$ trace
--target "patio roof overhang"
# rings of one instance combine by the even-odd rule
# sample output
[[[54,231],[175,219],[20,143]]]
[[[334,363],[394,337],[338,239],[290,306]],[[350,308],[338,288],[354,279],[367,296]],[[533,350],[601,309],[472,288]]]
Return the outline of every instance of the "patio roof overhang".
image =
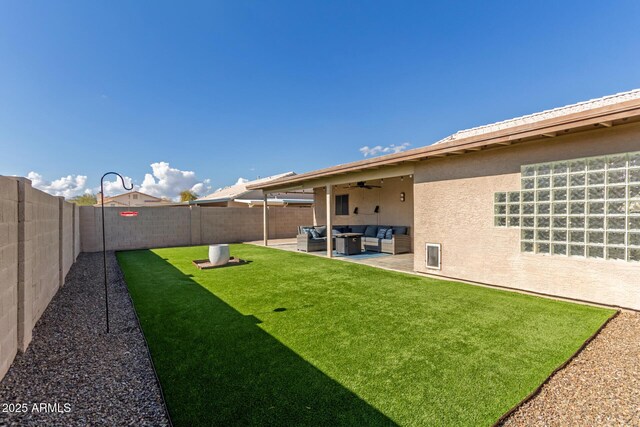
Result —
[[[220,197],[222,198],[208,199],[200,199],[192,200],[187,203],[190,205],[199,205],[226,202],[228,202],[234,200],[230,197]]]
[[[300,206],[311,205],[314,203],[314,199],[290,199],[268,198],[267,201],[268,206]],[[234,199],[235,202],[249,205],[250,207],[257,206],[264,206],[264,199]]]
[[[521,143],[552,138],[562,135],[601,128],[606,128],[640,121],[640,98],[628,101],[522,125],[414,149],[402,152],[330,167],[246,187],[251,190],[262,190],[266,192],[284,191],[333,185],[413,174],[415,162],[426,160],[466,154],[483,150],[501,148]]]
[[[374,168],[370,168],[351,171],[328,174],[318,178],[309,179],[298,181],[291,183],[282,183],[277,187],[273,187],[262,189],[266,194],[274,192],[279,192],[306,189],[320,187],[324,187],[328,185],[339,185],[359,182],[360,181],[365,181],[411,175],[414,173],[414,164],[405,162],[401,164],[386,165]]]

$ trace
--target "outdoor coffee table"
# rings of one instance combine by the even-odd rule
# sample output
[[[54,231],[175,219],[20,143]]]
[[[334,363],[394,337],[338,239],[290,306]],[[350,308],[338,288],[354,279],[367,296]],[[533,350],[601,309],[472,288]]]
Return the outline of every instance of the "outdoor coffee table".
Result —
[[[343,233],[334,235],[335,239],[336,252],[339,254],[348,255],[353,255],[361,253],[361,238],[362,234],[358,233]]]

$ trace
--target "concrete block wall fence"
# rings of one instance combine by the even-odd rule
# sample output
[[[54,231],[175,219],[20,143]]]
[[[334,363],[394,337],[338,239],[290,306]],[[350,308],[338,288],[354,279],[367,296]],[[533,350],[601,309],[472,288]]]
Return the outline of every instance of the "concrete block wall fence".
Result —
[[[18,267],[18,186],[15,180],[0,177],[0,379],[4,376],[16,354],[18,346],[17,337]]]
[[[4,376],[18,351],[25,351],[31,341],[32,329],[64,281],[80,250],[78,207],[60,197],[53,196],[32,188],[30,179],[0,176],[0,379]]]
[[[240,242],[261,240],[263,236],[263,208],[230,207],[164,206],[162,207],[144,207],[128,208],[110,207],[105,210],[105,218],[108,250],[125,250]],[[313,219],[312,208],[284,207],[269,207],[269,236],[274,239],[295,237],[298,225],[312,223]],[[79,208],[80,216],[81,252],[96,252],[102,250],[102,224],[101,209],[84,206]],[[137,217],[120,217],[121,211],[138,211]]]
[[[33,328],[54,296],[63,284],[66,276],[80,253],[102,251],[102,226],[101,209],[92,207],[81,207],[33,188],[30,179],[0,176],[0,380],[4,377],[18,351],[26,351],[31,341]],[[120,250],[237,242],[262,239],[262,208],[208,208],[179,206],[181,207],[145,207],[135,208],[140,214],[136,217],[121,217],[120,212],[131,208],[105,208],[109,250]],[[295,237],[297,225],[312,223],[312,208],[287,208],[271,207],[270,212],[270,238]]]

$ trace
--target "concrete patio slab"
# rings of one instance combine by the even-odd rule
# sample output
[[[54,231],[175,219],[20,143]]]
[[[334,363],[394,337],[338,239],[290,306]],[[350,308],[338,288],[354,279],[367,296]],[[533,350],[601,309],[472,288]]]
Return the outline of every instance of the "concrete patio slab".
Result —
[[[410,253],[394,255],[383,253],[372,253],[368,252],[360,255],[356,255],[348,256],[335,253],[333,259],[367,265],[378,268],[408,273],[414,273],[413,268],[414,253]],[[294,239],[270,239],[268,245],[271,248],[293,252],[298,252],[310,255],[322,257],[326,257],[326,251],[308,252],[297,251],[297,245],[295,237]],[[260,246],[264,246],[263,241],[253,241],[244,243]]]

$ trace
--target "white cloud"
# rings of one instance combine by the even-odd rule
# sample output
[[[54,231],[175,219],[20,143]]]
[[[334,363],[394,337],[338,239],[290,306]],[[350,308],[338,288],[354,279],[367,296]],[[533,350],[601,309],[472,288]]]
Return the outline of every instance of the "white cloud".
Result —
[[[47,181],[39,174],[33,171],[28,173],[27,178],[31,180],[33,187],[55,196],[63,196],[66,198],[72,198],[91,191],[86,188],[87,176],[81,175],[70,175],[51,181]]]
[[[374,156],[384,154],[398,153],[406,150],[412,144],[406,142],[399,145],[391,144],[385,147],[378,145],[373,147],[365,146],[362,147],[358,150],[365,156],[363,157]]]
[[[239,177],[235,183],[234,185],[244,184],[245,183],[250,182],[250,180],[242,177]],[[231,187],[231,184],[230,186],[220,187],[214,190],[213,193],[216,193],[224,189]]]
[[[179,201],[179,193],[184,190],[190,190],[200,195],[204,195],[211,191],[210,179],[199,180],[193,171],[184,171],[170,167],[169,162],[158,162],[151,164],[152,173],[146,173],[142,185],[134,185],[134,189],[154,196],[167,198]],[[71,198],[86,193],[97,193],[101,190],[99,185],[93,188],[87,188],[87,176],[81,175],[69,175],[50,182],[45,180],[39,173],[31,171],[27,176],[32,182],[33,187],[53,195]],[[105,196],[111,196],[126,192],[119,177],[110,175],[105,178],[104,185]],[[134,180],[130,177],[124,176],[125,185],[129,188]]]
[[[210,181],[209,179],[206,179],[202,182],[198,183],[191,187],[191,191],[199,195],[199,196],[203,196],[207,194],[211,190]]]
[[[114,175],[108,175],[105,179],[103,183],[104,191],[105,196],[111,196],[123,193],[127,191],[123,186],[122,180],[118,177]],[[133,180],[129,176],[124,176],[124,183],[126,186],[126,188],[131,188]],[[100,188],[101,187],[97,186],[94,191],[96,194],[100,192]]]
[[[151,164],[152,174],[146,173],[142,183],[139,187],[139,191],[158,197],[165,197],[175,200],[179,200],[179,193],[184,190],[190,190],[200,195],[202,195],[209,191],[211,188],[209,179],[199,180],[193,171],[183,171],[175,168],[171,168],[168,162],[159,162]]]

